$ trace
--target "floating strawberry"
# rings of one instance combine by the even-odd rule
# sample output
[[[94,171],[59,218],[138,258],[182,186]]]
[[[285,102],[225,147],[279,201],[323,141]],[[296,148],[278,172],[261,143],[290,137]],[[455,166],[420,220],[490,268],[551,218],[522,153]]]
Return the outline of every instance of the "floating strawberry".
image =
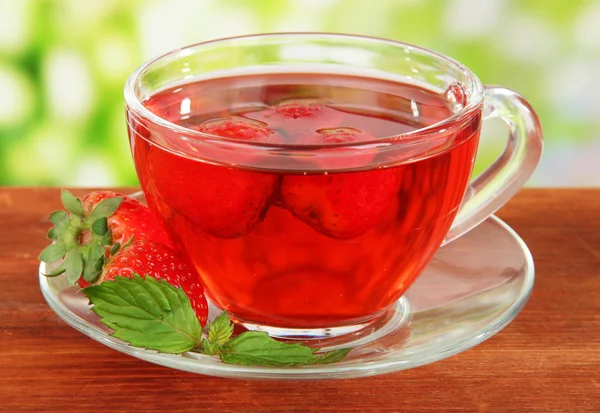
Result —
[[[323,128],[311,133],[306,133],[300,134],[296,140],[297,144],[322,146],[311,160],[311,164],[307,164],[307,170],[322,171],[340,170],[359,167],[363,168],[369,165],[373,159],[375,155],[379,153],[376,147],[366,148],[358,146],[360,143],[375,140],[374,136],[367,132],[355,128],[347,127],[340,127],[336,128]],[[358,144],[349,146],[343,144],[350,144],[353,143]]]
[[[149,168],[147,172],[143,169],[141,175],[151,177],[149,182],[141,181],[145,189],[151,188],[156,197],[161,199],[169,208],[185,217],[207,233],[220,238],[237,238],[250,232],[268,207],[268,202],[278,183],[278,177],[273,174],[262,173],[230,167],[226,165],[216,165],[175,155],[161,148],[149,145],[139,145],[134,156],[143,158],[144,162],[139,168]],[[213,134],[221,134],[237,139],[242,139],[251,135],[255,137],[263,136],[261,131],[247,128],[247,122],[242,126],[238,123],[229,123],[226,128],[220,121],[210,121],[206,130],[210,129]],[[253,155],[240,151],[239,155],[233,152],[232,156],[249,157]],[[201,158],[203,153],[199,150],[198,154]]]
[[[89,283],[96,282],[101,273],[106,252],[116,243],[122,244],[130,240],[152,240],[170,245],[171,242],[161,223],[155,219],[148,208],[131,198],[110,191],[90,193],[83,201],[64,189],[61,194],[62,203],[68,212],[62,210],[54,211],[49,217],[54,226],[48,233],[48,238],[55,241],[38,256],[40,260],[49,263],[64,261],[51,275],[65,273],[70,285],[81,279]]]
[[[184,216],[207,233],[220,238],[235,238],[248,234],[256,224],[268,206],[268,202],[276,187],[278,177],[274,175],[261,173],[224,166],[212,165],[180,157],[160,149],[150,148],[149,168],[159,164],[161,170],[169,172],[160,174],[152,174],[153,183],[157,196],[176,212]]]
[[[327,105],[325,101],[317,99],[295,99],[284,101],[273,107],[274,111],[284,117],[297,119],[301,117],[316,117],[323,113],[327,109]]]
[[[338,126],[339,122],[343,119],[344,113],[335,109],[328,105],[327,101],[319,99],[289,99],[281,102],[267,109],[245,113],[245,116],[267,123],[270,127],[283,129],[289,134],[295,136],[298,131],[311,132],[323,128],[332,128]]]
[[[381,219],[397,194],[399,181],[395,170],[372,170],[348,173],[331,173],[319,175],[288,175],[283,178],[281,186],[281,195],[285,206],[297,217],[323,234],[333,238],[348,239],[361,235],[376,225]],[[362,149],[344,146],[324,149],[322,156],[324,166],[317,166],[316,169],[344,168],[351,160],[353,165],[366,166],[372,161],[375,153]],[[335,128],[319,129],[317,133],[304,136],[301,142],[308,144],[323,144],[330,145],[369,141],[375,139],[371,134],[354,128],[341,127]]]
[[[363,234],[378,224],[391,206],[398,191],[399,180],[396,170],[378,170],[322,175],[288,175],[282,180],[281,193],[284,204],[294,215],[324,235],[339,239],[351,239]]]
[[[230,118],[218,118],[209,120],[202,123],[198,128],[199,131],[210,134],[216,135],[222,137],[247,141],[262,142],[270,142],[275,140],[275,132],[268,129],[264,123],[240,117],[232,117]]]
[[[339,127],[335,128],[325,128],[317,130],[315,134],[303,137],[302,143],[311,144],[322,144],[327,145],[369,141],[376,139],[369,133],[356,128],[346,127]]]

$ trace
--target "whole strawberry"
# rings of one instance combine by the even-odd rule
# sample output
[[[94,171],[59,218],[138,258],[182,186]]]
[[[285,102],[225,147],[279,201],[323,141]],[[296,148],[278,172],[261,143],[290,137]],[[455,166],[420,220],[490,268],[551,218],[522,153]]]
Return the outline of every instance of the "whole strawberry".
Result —
[[[204,326],[207,320],[208,308],[203,287],[200,283],[196,271],[173,250],[167,246],[151,241],[141,240],[125,246],[121,249],[116,251],[105,261],[101,274],[95,284],[108,281],[113,281],[115,277],[120,276],[132,278],[134,274],[153,277],[158,280],[162,279],[174,286],[182,288],[183,292],[187,295],[200,322]]]
[[[123,195],[108,191],[94,192],[85,197],[83,202],[68,191],[61,192],[61,199],[66,210],[54,211],[49,217],[54,226],[49,231],[47,236],[54,242],[40,253],[39,259],[47,263],[63,262],[49,276],[65,273],[70,285],[80,280],[89,283],[96,282],[101,273],[107,251],[117,245],[117,247],[133,240],[151,240],[171,246],[171,241],[161,223],[153,216],[148,208],[137,201]]]
[[[158,279],[163,279],[174,286],[182,288],[189,298],[199,320],[202,325],[206,324],[207,314],[207,304],[202,286],[194,269],[175,252],[170,248],[171,242],[161,223],[155,219],[148,208],[137,201],[123,195],[109,191],[94,192],[85,197],[83,201],[64,190],[60,195],[67,212],[62,210],[55,211],[49,216],[54,225],[47,234],[54,242],[41,252],[39,259],[50,264],[60,262],[57,268],[45,275],[51,277],[64,274],[70,285],[77,283],[84,287],[114,280],[115,276],[133,277],[133,273]]]

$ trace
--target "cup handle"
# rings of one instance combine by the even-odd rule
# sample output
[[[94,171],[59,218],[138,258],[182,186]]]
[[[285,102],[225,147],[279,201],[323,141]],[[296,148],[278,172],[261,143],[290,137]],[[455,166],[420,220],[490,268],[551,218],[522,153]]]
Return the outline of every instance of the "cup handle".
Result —
[[[523,187],[534,171],[541,157],[543,145],[543,138],[542,129],[539,119],[530,105],[523,97],[508,89],[494,86],[485,86],[484,112],[484,120],[492,118],[500,118],[509,125],[509,137],[507,147],[498,159],[474,180],[470,184],[471,192],[465,198],[446,238],[444,244],[451,242],[477,226],[500,208]]]

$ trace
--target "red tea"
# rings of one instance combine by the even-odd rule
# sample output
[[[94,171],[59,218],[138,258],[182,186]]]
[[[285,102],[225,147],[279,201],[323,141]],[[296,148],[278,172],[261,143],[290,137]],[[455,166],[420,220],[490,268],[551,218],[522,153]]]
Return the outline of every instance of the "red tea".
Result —
[[[231,77],[197,81],[151,95],[143,104],[159,117],[190,129],[235,140],[275,145],[340,145],[340,158],[325,168],[317,159],[289,157],[289,168],[278,166],[275,170],[257,160],[254,168],[242,166],[252,162],[252,149],[236,152],[243,162],[225,163],[188,143],[196,138],[179,139],[165,128],[138,124],[130,117],[130,135],[137,171],[150,207],[164,219],[180,246],[198,270],[212,300],[237,319],[256,324],[293,328],[318,328],[363,323],[379,315],[405,292],[443,241],[459,207],[470,176],[476,152],[480,119],[476,116],[448,137],[435,124],[451,116],[457,100],[412,85],[370,78],[325,74],[284,73]],[[444,139],[430,152],[415,152],[401,161],[385,164],[380,153],[350,147],[429,126]],[[352,160],[353,170],[344,170],[344,162]]]

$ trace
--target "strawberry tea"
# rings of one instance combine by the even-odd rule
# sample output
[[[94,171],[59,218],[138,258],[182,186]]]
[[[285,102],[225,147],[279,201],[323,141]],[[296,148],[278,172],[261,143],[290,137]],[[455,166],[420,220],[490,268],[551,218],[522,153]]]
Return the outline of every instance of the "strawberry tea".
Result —
[[[502,88],[485,89],[469,69],[439,54],[398,42],[355,36],[304,33],[260,35],[218,40],[175,50],[140,67],[129,79],[125,89],[130,143],[136,169],[148,203],[171,231],[175,243],[197,270],[211,300],[248,328],[267,330],[271,334],[288,337],[323,337],[356,331],[389,310],[417,278],[443,242],[449,242],[477,225],[505,203],[523,184],[536,167],[541,151],[541,131],[533,110],[519,95]],[[503,118],[512,129],[510,143],[498,161],[471,183],[472,195],[464,201],[477,148],[484,105],[488,116]]]
[[[342,145],[337,150],[362,163],[356,171],[344,171],[344,158],[337,159],[335,168],[320,166],[319,159],[300,161],[290,158],[295,167],[267,171],[210,161],[180,140],[167,134],[156,137],[140,128],[132,136],[135,163],[150,206],[162,216],[182,249],[197,268],[212,300],[236,318],[258,324],[283,327],[314,328],[365,322],[381,313],[402,295],[444,239],[461,202],[476,153],[479,118],[475,116],[456,133],[411,156],[416,160],[376,168],[377,151],[364,154]],[[397,135],[433,125],[453,115],[448,98],[412,85],[369,78],[338,75],[286,73],[221,78],[190,83],[152,95],[143,103],[150,111],[172,123],[212,135],[257,143],[318,146],[366,142]]]

